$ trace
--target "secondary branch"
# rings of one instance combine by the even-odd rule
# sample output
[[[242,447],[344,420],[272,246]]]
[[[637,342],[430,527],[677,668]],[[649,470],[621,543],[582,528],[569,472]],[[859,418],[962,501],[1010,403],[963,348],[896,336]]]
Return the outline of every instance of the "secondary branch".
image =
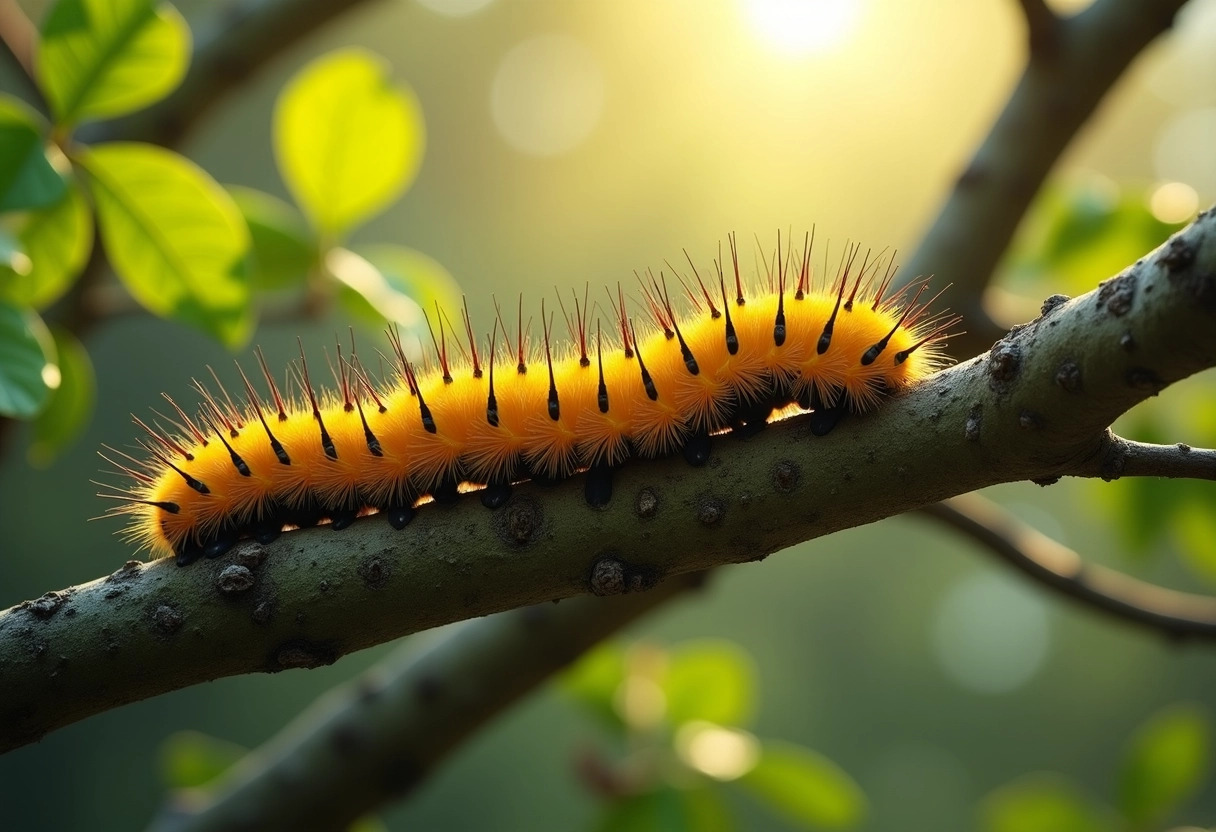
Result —
[[[197,832],[251,830],[341,829],[388,800],[401,798],[413,790],[466,738],[600,640],[675,597],[703,584],[704,573],[689,573],[663,583],[651,591],[613,598],[584,597],[526,608],[467,623],[421,654],[410,645],[350,684],[326,694],[267,745],[250,754],[219,783],[205,791],[179,793],[152,825],[153,832]]]
[[[1003,561],[1065,597],[1129,623],[1146,627],[1176,638],[1216,639],[1216,599],[1179,592],[1141,581],[1097,564],[1087,563],[1074,551],[1022,522],[985,498],[972,494],[954,498],[922,509],[923,513],[966,535]]]

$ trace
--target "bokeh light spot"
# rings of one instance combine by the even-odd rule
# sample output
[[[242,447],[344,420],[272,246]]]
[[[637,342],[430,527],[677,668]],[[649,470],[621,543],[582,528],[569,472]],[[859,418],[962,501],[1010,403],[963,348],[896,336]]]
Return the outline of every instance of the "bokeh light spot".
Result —
[[[747,19],[758,35],[768,44],[789,55],[804,55],[828,50],[845,42],[855,30],[861,16],[862,6],[861,0],[743,0],[743,8]]]
[[[58,365],[51,363],[47,363],[43,365],[41,372],[41,378],[46,387],[52,390],[58,389],[62,381],[61,371]]]
[[[1186,183],[1178,182],[1167,182],[1155,188],[1149,199],[1149,207],[1155,218],[1164,223],[1174,224],[1184,222],[1194,216],[1199,207],[1199,196],[1195,189]]]
[[[694,721],[681,726],[675,738],[675,747],[681,759],[689,766],[712,778],[722,781],[735,780],[753,769],[759,758],[759,744],[753,735],[743,730],[727,728],[703,721]]]
[[[491,94],[491,107],[494,122],[500,133],[513,148],[528,155],[551,156],[568,152],[583,142],[591,133],[602,115],[604,104],[604,79],[598,60],[582,43],[568,36],[544,35],[517,44],[504,58],[493,79]]]
[[[946,674],[961,687],[976,692],[994,694],[1011,692],[1027,683],[1041,667],[1047,654],[1050,637],[1047,609],[1043,601],[1029,589],[1001,575],[983,574],[963,579],[950,589],[940,606],[933,627],[933,644],[936,655]]]

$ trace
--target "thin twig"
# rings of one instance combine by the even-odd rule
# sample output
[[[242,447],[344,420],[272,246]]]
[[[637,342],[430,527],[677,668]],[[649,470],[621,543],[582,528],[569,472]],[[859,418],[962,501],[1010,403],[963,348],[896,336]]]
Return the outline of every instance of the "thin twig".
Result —
[[[1099,477],[1109,481],[1123,477],[1153,477],[1216,480],[1216,450],[1196,448],[1184,443],[1161,445],[1128,440],[1113,433],[1108,434],[1102,453],[1092,460],[1088,470],[1079,470],[1072,475]]]
[[[1017,519],[991,501],[977,494],[968,494],[923,508],[919,512],[940,521],[971,538],[1005,562],[1067,598],[1123,621],[1176,638],[1216,639],[1216,599],[1175,591],[1142,581],[1099,565],[1085,562],[1077,553]]]

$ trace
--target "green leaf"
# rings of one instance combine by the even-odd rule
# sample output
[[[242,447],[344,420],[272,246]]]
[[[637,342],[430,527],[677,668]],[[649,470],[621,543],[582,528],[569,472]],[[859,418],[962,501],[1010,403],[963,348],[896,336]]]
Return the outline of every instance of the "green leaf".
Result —
[[[755,767],[736,781],[760,799],[803,828],[845,829],[857,826],[866,816],[866,800],[863,792],[853,779],[829,759],[802,747],[786,743],[766,742]]]
[[[36,415],[45,405],[57,380],[54,368],[54,344],[41,319],[33,311],[0,301],[0,415],[23,419]]]
[[[61,297],[84,268],[93,243],[93,225],[89,207],[76,179],[70,179],[66,191],[58,203],[24,214],[14,223],[20,255],[0,260],[0,297],[17,304],[43,309]]]
[[[384,209],[406,189],[418,171],[424,144],[424,126],[420,108],[412,90],[403,85],[394,85],[388,80],[389,67],[383,59],[362,49],[348,48],[325,54],[302,69],[284,88],[277,103],[274,124],[274,144],[280,170],[289,189],[317,230],[337,237]]]
[[[75,336],[65,330],[56,329],[52,331],[56,351],[59,385],[51,394],[48,404],[34,420],[32,441],[28,454],[31,464],[40,467],[47,467],[61,451],[83,431],[91,417],[96,397],[96,383],[92,364],[86,349]]]
[[[701,720],[729,726],[746,724],[752,718],[754,703],[755,673],[750,657],[736,645],[725,641],[703,641],[684,644],[672,651],[670,665],[663,685],[667,700],[668,719],[674,725],[695,720]]]
[[[1216,517],[1212,516],[1209,494],[1201,487],[1207,483],[1196,482],[1197,487],[1184,503],[1176,507],[1169,527],[1177,541],[1184,563],[1197,575],[1209,581],[1216,582]]]
[[[248,341],[254,322],[244,261],[249,247],[249,232],[230,196],[201,169],[177,154],[151,145],[132,143],[102,144],[82,155],[107,253],[116,273],[136,300],[155,314],[187,322],[211,334],[232,349]]]
[[[625,677],[626,667],[626,652],[619,643],[605,643],[587,653],[560,677],[560,687],[564,692],[605,722],[610,727],[619,730],[624,726],[614,705],[617,692]]]
[[[7,269],[13,271],[21,270],[22,273],[28,273],[31,265],[20,240],[10,232],[4,224],[0,224],[0,269]],[[0,290],[4,287],[7,283],[0,283]]]
[[[196,731],[180,731],[168,736],[161,748],[161,764],[162,776],[167,787],[180,789],[204,786],[226,771],[247,753],[246,749],[236,744]]]
[[[730,832],[734,827],[729,811],[716,794],[704,789],[681,791],[670,788],[662,788],[655,791],[623,799],[611,805],[595,827],[596,832]]]
[[[407,331],[422,337],[427,330],[422,308],[416,300],[395,287],[381,271],[364,258],[344,248],[333,248],[325,255],[325,271],[341,285],[339,299],[350,316],[377,329],[382,328],[386,321],[397,324]]]
[[[38,208],[56,203],[62,198],[65,188],[64,178],[48,158],[44,126],[38,116],[22,102],[6,96],[0,96],[0,213]]]
[[[980,807],[980,829],[984,832],[1108,832],[1113,826],[1106,813],[1088,801],[1068,782],[1051,775],[1030,775],[1003,786],[987,796]]]
[[[1158,712],[1135,733],[1124,758],[1119,781],[1119,805],[1122,812],[1133,824],[1145,826],[1163,821],[1202,785],[1209,763],[1212,727],[1206,714],[1195,705],[1175,705]]]
[[[85,119],[113,117],[135,111],[164,97],[179,84],[188,66],[191,48],[190,31],[183,17],[168,3],[155,3],[150,0],[58,0],[44,22],[37,62],[41,85],[59,125],[69,126]]]
[[[254,189],[238,186],[228,186],[228,190],[245,220],[251,234],[251,279],[255,288],[266,290],[284,289],[303,283],[318,261],[318,244],[303,218],[293,206],[271,195]]]
[[[458,283],[442,265],[425,254],[402,246],[384,244],[358,247],[355,251],[380,274],[384,283],[368,280],[360,281],[348,280],[350,273],[338,278],[346,285],[340,299],[350,315],[381,329],[387,320],[406,325],[426,327],[418,312],[407,313],[403,298],[434,319],[436,306],[454,318],[462,303],[462,294]]]

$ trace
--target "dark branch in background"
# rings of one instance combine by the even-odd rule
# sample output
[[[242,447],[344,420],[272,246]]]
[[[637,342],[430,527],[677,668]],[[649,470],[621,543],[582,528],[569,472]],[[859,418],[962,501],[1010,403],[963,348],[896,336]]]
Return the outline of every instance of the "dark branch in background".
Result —
[[[1059,19],[1046,4],[1045,0],[1018,0],[1027,28],[1027,41],[1030,55],[1043,55],[1053,52],[1058,46]]]
[[[903,273],[906,281],[921,275],[934,275],[939,285],[953,285],[950,303],[963,317],[967,334],[951,340],[951,354],[965,358],[986,350],[1006,329],[992,319],[983,304],[983,294],[1029,205],[1065,148],[1124,70],[1148,43],[1168,28],[1185,0],[1098,0],[1074,17],[1054,19],[1052,48],[1035,48],[1043,39],[1047,10],[1040,0],[1021,0],[1032,40],[1027,65],[1007,105],[957,181],[950,196]]]
[[[969,494],[923,508],[921,512],[968,536],[988,551],[1041,584],[1082,605],[1099,610],[1125,622],[1147,628],[1178,638],[1216,639],[1216,599],[1179,592],[1144,582],[1096,564],[1085,562],[1077,553],[1019,520],[991,501],[976,494]]]
[[[664,583],[648,592],[616,598],[587,597],[529,607],[465,623],[421,654],[411,643],[354,681],[326,694],[265,746],[246,757],[223,780],[205,791],[178,793],[152,825],[153,832],[230,832],[344,828],[371,808],[410,794],[461,742],[602,639],[705,580],[704,573],[692,573]]]
[[[1094,462],[1109,446],[1107,427],[1120,414],[1179,380],[1216,364],[1216,212],[1207,212],[1155,252],[1088,294],[1056,306],[1002,340],[992,353],[941,372],[863,418],[842,421],[828,437],[813,438],[807,417],[779,422],[751,441],[725,436],[714,444],[712,464],[692,470],[677,458],[624,466],[617,474],[614,499],[600,511],[586,506],[581,476],[549,488],[521,483],[508,504],[491,513],[472,497],[450,506],[426,506],[403,532],[374,516],[339,533],[323,528],[294,531],[264,547],[248,541],[221,558],[180,569],[167,560],[124,567],[109,578],[48,595],[0,614],[0,749],[31,742],[52,729],[118,705],[221,676],[328,664],[343,654],[429,627],[586,592],[614,594],[722,564],[754,560],[798,542],[869,523],[999,482],[1094,473]],[[1131,331],[1135,349],[1122,347]]]

